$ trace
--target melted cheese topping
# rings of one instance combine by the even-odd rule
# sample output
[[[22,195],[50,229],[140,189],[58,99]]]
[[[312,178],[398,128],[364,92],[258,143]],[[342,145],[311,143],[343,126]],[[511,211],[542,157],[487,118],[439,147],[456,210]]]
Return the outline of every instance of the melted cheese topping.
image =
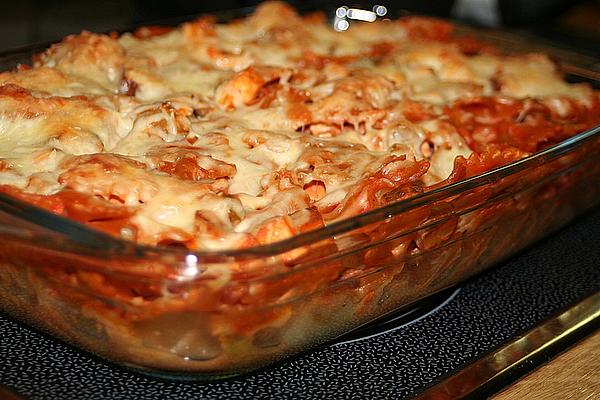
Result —
[[[320,17],[299,15],[286,4],[272,2],[263,4],[246,20],[218,25],[207,16],[173,29],[146,28],[117,37],[85,32],[67,37],[38,57],[33,67],[0,73],[0,184],[17,187],[21,192],[60,198],[74,192],[88,197],[86,212],[65,211],[66,215],[118,235],[150,244],[182,244],[195,249],[239,248],[268,242],[385,204],[385,194],[405,184],[419,182],[423,186],[439,183],[451,175],[456,157],[470,157],[476,134],[465,134],[450,111],[457,100],[469,102],[484,97],[537,101],[565,117],[576,104],[595,108],[598,97],[588,86],[566,84],[549,58],[536,53],[517,58],[490,53],[466,54],[450,35],[451,25],[424,17],[353,25],[346,33],[335,32]],[[310,210],[310,223],[300,223],[299,211]]]

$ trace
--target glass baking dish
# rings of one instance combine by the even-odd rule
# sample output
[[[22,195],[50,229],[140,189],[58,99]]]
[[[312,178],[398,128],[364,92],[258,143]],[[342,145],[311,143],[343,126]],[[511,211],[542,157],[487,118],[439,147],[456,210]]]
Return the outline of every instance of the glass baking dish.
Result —
[[[526,158],[482,174],[404,200],[401,192],[392,193],[389,205],[273,244],[232,251],[192,252],[179,248],[143,246],[108,236],[0,193],[0,311],[113,362],[161,376],[197,379],[215,379],[253,370],[323,343],[379,317],[467,279],[552,232],[600,201],[600,125]],[[1,70],[29,60],[40,47],[34,47],[0,55]],[[570,61],[563,67],[575,79],[593,79],[598,72]],[[523,45],[496,33],[509,47]]]

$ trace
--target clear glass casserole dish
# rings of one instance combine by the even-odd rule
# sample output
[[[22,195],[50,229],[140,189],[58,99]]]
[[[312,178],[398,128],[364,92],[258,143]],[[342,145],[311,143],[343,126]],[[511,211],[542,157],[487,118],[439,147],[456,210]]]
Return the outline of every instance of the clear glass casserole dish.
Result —
[[[195,252],[175,248],[144,246],[108,236],[0,193],[0,310],[107,360],[163,376],[211,379],[249,371],[323,343],[376,318],[467,279],[557,229],[600,201],[600,127],[596,127],[523,159],[482,174],[405,199],[402,190],[388,193],[389,205],[273,244],[229,251]],[[2,69],[27,61],[37,49],[26,49],[1,56]],[[586,80],[596,73],[575,63],[564,68]],[[520,46],[504,38],[512,46]]]

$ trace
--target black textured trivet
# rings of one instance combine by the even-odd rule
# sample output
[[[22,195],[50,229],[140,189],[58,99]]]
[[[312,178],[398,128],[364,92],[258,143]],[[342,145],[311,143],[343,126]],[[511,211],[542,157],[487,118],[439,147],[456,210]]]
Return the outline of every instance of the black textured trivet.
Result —
[[[257,373],[221,382],[210,383],[165,381],[116,368],[39,333],[0,316],[0,383],[26,398],[37,399],[85,400],[92,399],[239,399],[262,398],[325,399],[358,399],[399,398],[415,393],[428,384],[533,326],[553,313],[586,295],[600,290],[600,209],[597,208],[565,229],[494,269],[464,284],[459,292],[442,307],[412,323],[379,335],[363,340],[328,346]]]

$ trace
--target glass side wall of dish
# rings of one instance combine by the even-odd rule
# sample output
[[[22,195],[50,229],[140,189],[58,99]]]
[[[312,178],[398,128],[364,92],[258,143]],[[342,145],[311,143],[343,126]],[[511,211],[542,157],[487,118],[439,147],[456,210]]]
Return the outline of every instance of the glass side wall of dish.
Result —
[[[187,256],[161,256],[143,258],[101,258],[74,254],[67,249],[50,249],[35,245],[35,231],[29,241],[4,232],[0,252],[1,310],[29,322],[73,344],[117,363],[168,376],[183,375],[206,379],[225,376],[255,369],[327,341],[362,324],[472,276],[563,225],[577,215],[600,201],[600,139],[597,134],[592,141],[553,160],[542,160],[537,166],[516,172],[435,202],[415,207],[380,221],[270,257],[244,257],[218,261]],[[192,268],[206,268],[209,263],[212,273],[186,280],[186,271]],[[179,272],[161,279],[142,273],[149,269]],[[0,221],[15,224],[14,217],[3,214]],[[261,278],[267,270],[288,272]]]

